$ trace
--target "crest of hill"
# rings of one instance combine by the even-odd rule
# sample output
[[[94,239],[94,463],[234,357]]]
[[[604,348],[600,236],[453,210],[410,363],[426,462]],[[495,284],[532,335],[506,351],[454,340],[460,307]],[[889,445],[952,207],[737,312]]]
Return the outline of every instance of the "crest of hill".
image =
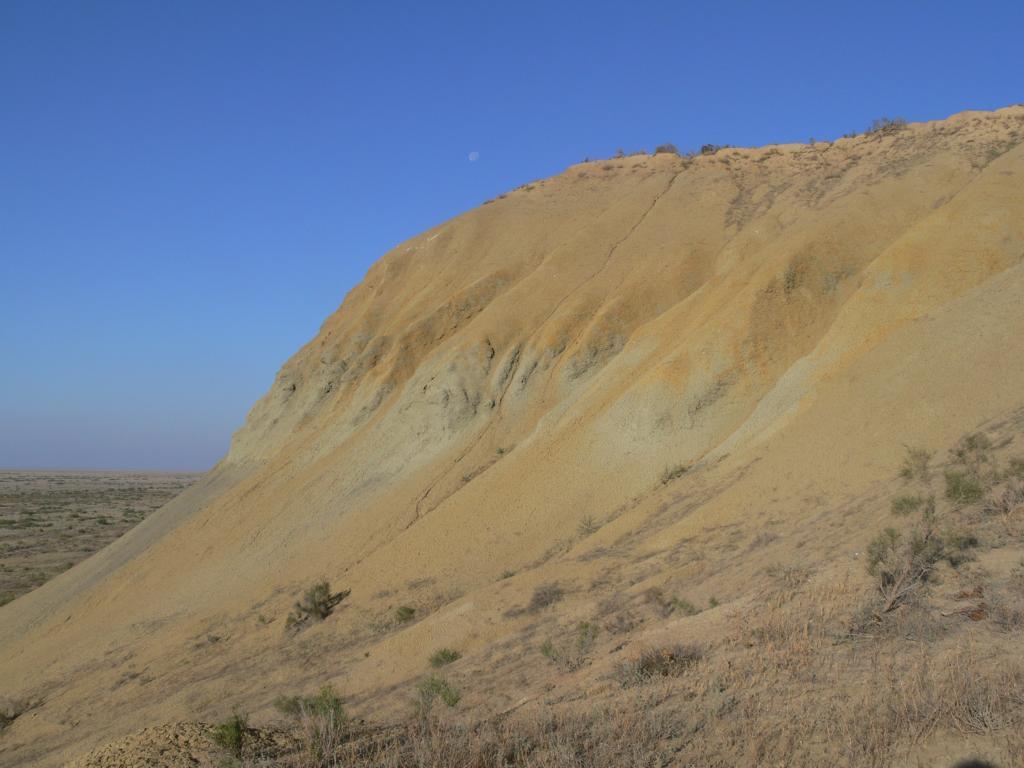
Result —
[[[569,616],[629,572],[635,586],[684,565],[667,561],[650,573],[643,565],[723,529],[753,537],[779,525],[805,529],[799,557],[821,563],[853,549],[857,527],[818,525],[818,510],[852,504],[892,470],[905,444],[938,445],[1023,405],[1024,357],[1007,353],[1024,332],[1024,106],[806,145],[721,150],[688,158],[665,152],[577,164],[556,177],[528,184],[403,243],[381,258],[309,343],[290,358],[236,435],[226,458],[202,481],[109,548],[0,611],[0,676],[9,695],[42,703],[10,726],[0,748],[12,760],[54,765],[89,747],[166,719],[215,719],[228,703],[272,700],[278,686],[331,679],[369,713],[396,706],[384,693],[418,675],[422,648],[450,644],[482,658],[522,632],[529,619],[515,612],[539,584],[565,584]],[[291,639],[280,630],[296,594],[321,577],[352,592],[332,618]],[[757,552],[697,571],[738,600],[765,561]],[[378,632],[397,605],[415,606],[422,621]],[[146,685],[118,683],[127,669],[147,678]]]

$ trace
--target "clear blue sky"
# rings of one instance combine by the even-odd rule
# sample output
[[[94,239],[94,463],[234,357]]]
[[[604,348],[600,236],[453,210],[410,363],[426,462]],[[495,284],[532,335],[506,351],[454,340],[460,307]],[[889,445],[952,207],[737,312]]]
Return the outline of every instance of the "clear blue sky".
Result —
[[[375,259],[396,243],[521,183],[558,172],[575,161],[672,141],[684,150],[708,142],[747,145],[837,137],[885,114],[919,120],[1024,101],[1024,2],[690,2],[282,2],[2,0],[0,15],[0,466],[205,469],[221,456],[252,403],[268,388],[279,365],[313,334]]]

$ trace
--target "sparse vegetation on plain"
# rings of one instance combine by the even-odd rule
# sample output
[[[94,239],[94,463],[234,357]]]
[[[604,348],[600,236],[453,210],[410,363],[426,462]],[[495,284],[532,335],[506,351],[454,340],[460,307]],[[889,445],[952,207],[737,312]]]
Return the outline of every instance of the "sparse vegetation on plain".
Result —
[[[0,606],[5,604],[43,584],[118,538],[165,504],[198,479],[198,475],[188,473],[0,470]]]

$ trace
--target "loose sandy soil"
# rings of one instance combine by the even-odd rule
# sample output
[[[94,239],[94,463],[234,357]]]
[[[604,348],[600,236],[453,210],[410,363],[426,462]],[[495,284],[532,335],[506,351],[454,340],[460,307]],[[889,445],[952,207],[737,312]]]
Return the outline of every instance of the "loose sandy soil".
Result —
[[[0,606],[37,587],[86,558],[119,537],[198,479],[200,474],[151,472],[40,470],[0,470]]]

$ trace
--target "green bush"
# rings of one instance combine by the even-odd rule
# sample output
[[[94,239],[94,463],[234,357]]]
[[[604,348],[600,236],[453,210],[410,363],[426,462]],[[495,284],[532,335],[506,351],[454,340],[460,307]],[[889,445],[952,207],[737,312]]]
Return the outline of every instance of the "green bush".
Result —
[[[248,726],[245,716],[235,713],[232,717],[214,727],[212,736],[215,743],[224,748],[233,756],[237,758],[241,757]]]
[[[343,701],[335,692],[331,685],[322,686],[316,695],[308,696],[278,697],[273,704],[279,711],[294,718],[298,718],[304,715],[313,715],[327,717],[338,723],[343,723],[347,721],[347,716],[344,710]]]
[[[675,145],[671,143],[667,143],[656,146],[654,154],[669,154],[680,155],[679,151]]]
[[[591,622],[580,622],[572,636],[561,643],[557,645],[550,639],[545,640],[540,647],[541,654],[554,663],[562,666],[570,671],[578,669],[586,663],[588,654],[592,648],[599,632],[598,626]]]
[[[945,494],[948,499],[958,504],[968,504],[980,501],[984,494],[984,486],[979,477],[969,472],[952,470],[946,470],[945,475],[946,488]]]
[[[331,611],[330,600],[330,591],[329,582],[321,581],[309,588],[304,595],[301,601],[296,604],[297,609],[318,619],[322,620],[329,616]]]
[[[866,565],[868,574],[876,578],[881,601],[880,613],[888,613],[903,604],[929,577],[938,561],[948,554],[943,539],[935,533],[932,527],[932,515],[925,511],[922,527],[915,528],[906,538],[894,528],[887,528],[870,542],[866,551]]]
[[[334,607],[350,594],[350,590],[332,594],[329,583],[325,580],[312,585],[295,604],[294,610],[286,619],[286,629],[299,629],[311,617],[319,621],[326,619],[331,613]]]
[[[969,463],[973,458],[981,456],[986,456],[992,447],[991,439],[984,433],[975,433],[964,436],[953,449],[954,456],[962,463]]]
[[[406,623],[413,620],[416,614],[416,609],[409,606],[399,606],[395,612],[395,617],[398,622],[402,623]]]
[[[322,687],[315,696],[279,697],[275,702],[276,708],[293,719],[302,753],[301,765],[311,768],[333,768],[337,750],[349,735],[349,722],[343,706],[343,702],[330,685]]]
[[[423,709],[427,710],[431,707],[435,700],[440,699],[447,707],[455,707],[461,699],[461,693],[445,679],[437,675],[432,675],[419,683],[418,687],[419,701]]]
[[[688,471],[689,467],[681,464],[675,464],[664,469],[661,474],[660,479],[662,484],[666,485],[684,475]]]
[[[917,480],[923,482],[927,482],[930,478],[930,469],[929,464],[933,454],[923,448],[906,446],[906,453],[899,475],[906,480]]]
[[[913,513],[919,510],[924,502],[923,498],[919,496],[900,496],[893,499],[891,503],[891,512],[896,515],[901,516],[905,516]]]
[[[591,622],[580,622],[577,626],[576,641],[577,649],[582,653],[588,652],[592,647],[596,639],[599,629],[597,625]]]
[[[430,658],[431,667],[438,668],[454,662],[461,658],[461,654],[456,650],[449,648],[441,648],[434,652]]]
[[[561,658],[552,640],[547,638],[540,646],[540,653],[546,658],[557,663]]]

